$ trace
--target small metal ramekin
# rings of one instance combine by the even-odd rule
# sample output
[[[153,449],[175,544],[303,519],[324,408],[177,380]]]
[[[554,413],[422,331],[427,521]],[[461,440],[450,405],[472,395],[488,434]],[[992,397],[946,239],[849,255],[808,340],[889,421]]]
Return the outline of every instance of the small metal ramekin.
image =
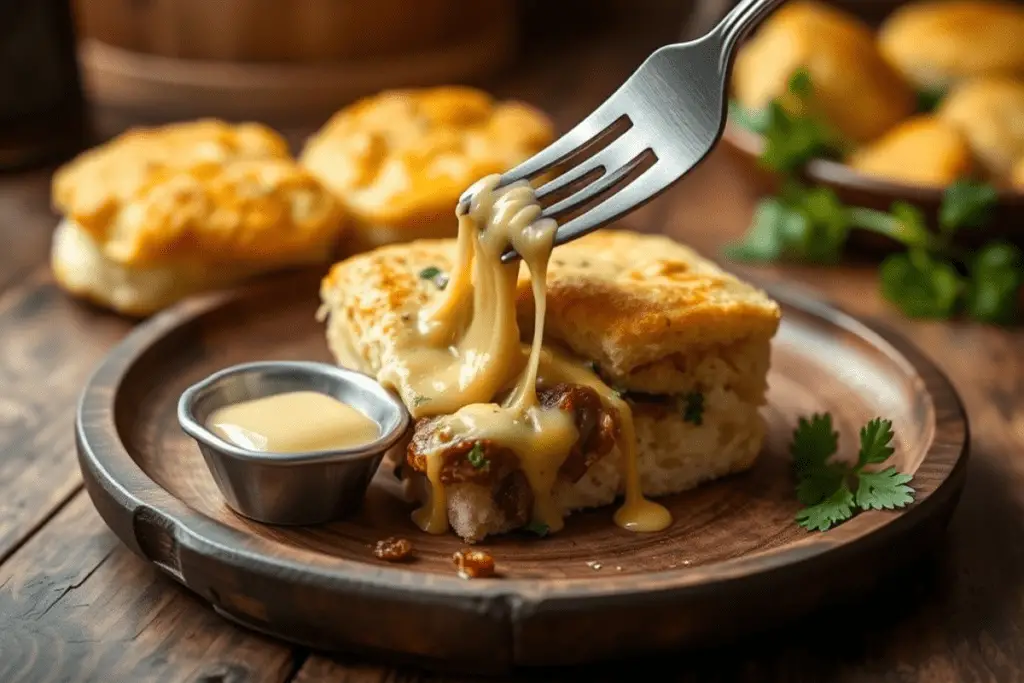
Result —
[[[269,361],[237,365],[218,372],[190,387],[181,395],[178,406],[178,418],[183,430],[197,442],[207,464],[228,505],[241,515],[263,523],[282,525],[311,525],[339,519],[353,512],[360,506],[369,483],[386,453],[401,446],[401,440],[410,423],[410,416],[401,401],[371,378],[353,371],[325,364],[311,362]],[[226,405],[292,391],[317,391],[334,397],[363,412],[378,424],[380,437],[368,445],[350,449],[281,454],[252,451],[227,442],[205,427],[206,421],[214,411]]]

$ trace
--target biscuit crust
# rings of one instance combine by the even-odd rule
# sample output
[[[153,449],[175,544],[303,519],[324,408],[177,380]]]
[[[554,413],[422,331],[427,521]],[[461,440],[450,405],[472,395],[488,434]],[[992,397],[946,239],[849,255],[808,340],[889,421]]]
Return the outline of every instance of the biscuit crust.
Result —
[[[779,326],[780,307],[765,294],[724,271],[689,248],[666,237],[604,229],[554,250],[547,277],[548,291],[545,342],[559,344],[597,364],[602,377],[612,385],[636,391],[671,394],[687,390],[687,383],[695,380],[689,371],[708,355],[745,357],[751,347],[764,348]],[[321,295],[331,320],[332,347],[342,362],[375,374],[406,325],[401,317],[433,301],[441,292],[435,280],[419,276],[430,267],[448,273],[455,257],[455,240],[424,240],[405,245],[388,246],[346,260],[334,266],[322,283]],[[532,298],[524,268],[519,280],[518,315],[524,339],[531,333]],[[734,367],[739,382],[746,376],[754,377],[747,393],[752,398],[764,393],[763,378]]]
[[[342,227],[342,208],[318,180],[290,159],[285,141],[270,129],[257,124],[230,125],[213,119],[149,129],[133,130],[79,156],[55,173],[52,191],[55,207],[97,244],[105,257],[125,266],[151,266],[182,262],[205,264],[238,263],[275,265],[327,260]]]
[[[457,227],[453,208],[462,192],[482,176],[504,171],[537,152],[553,140],[553,127],[545,115],[528,105],[513,101],[499,102],[480,90],[464,87],[441,87],[390,91],[362,99],[335,114],[306,144],[299,160],[333,190],[353,220],[360,245],[371,246],[419,238],[454,236]]]

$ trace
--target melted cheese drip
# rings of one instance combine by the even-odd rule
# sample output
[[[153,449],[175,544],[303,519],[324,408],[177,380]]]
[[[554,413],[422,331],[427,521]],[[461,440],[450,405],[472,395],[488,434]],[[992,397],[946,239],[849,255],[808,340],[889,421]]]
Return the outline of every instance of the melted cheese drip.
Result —
[[[587,385],[598,392],[606,406],[614,407],[620,415],[625,505],[615,514],[616,524],[634,531],[657,531],[672,522],[668,510],[643,498],[636,463],[635,438],[629,406],[584,366],[555,355],[542,347],[546,299],[546,270],[557,224],[540,216],[541,208],[527,182],[497,189],[497,174],[480,181],[468,212],[458,212],[459,226],[457,259],[447,287],[435,305],[420,312],[415,327],[409,328],[377,377],[381,382],[399,391],[414,417],[438,415],[455,439],[489,440],[514,450],[534,495],[533,521],[555,530],[562,528],[564,513],[551,496],[559,471],[579,435],[571,415],[560,410],[540,407],[536,390],[538,379]],[[413,520],[428,533],[444,533],[448,528],[446,495],[441,481],[442,451],[426,453],[430,494],[425,505],[414,513]],[[527,352],[520,343],[515,307],[519,263],[502,264],[499,257],[510,244],[521,256],[530,272],[535,305],[534,336]],[[492,402],[495,395],[512,386],[507,399],[501,405]]]

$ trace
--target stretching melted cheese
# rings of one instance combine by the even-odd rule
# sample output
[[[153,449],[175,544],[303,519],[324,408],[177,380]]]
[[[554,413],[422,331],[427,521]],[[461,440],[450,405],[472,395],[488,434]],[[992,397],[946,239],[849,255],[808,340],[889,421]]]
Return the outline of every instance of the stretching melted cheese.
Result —
[[[630,408],[585,365],[542,347],[546,297],[546,274],[556,226],[553,220],[540,218],[541,210],[530,185],[523,183],[497,189],[498,175],[480,181],[469,211],[459,211],[458,256],[446,290],[434,306],[421,312],[399,342],[399,350],[381,370],[377,379],[399,392],[414,417],[441,416],[442,428],[457,440],[490,440],[515,452],[534,495],[533,521],[555,530],[562,528],[564,514],[551,495],[559,471],[579,436],[572,414],[539,405],[536,384],[573,383],[596,389],[605,405],[619,411],[621,425],[619,448],[623,464],[626,500],[614,517],[618,526],[635,531],[660,531],[672,522],[667,509],[643,498],[636,463],[636,446]],[[536,311],[533,340],[529,348],[521,345],[515,307],[519,263],[502,264],[499,257],[509,245],[520,254],[530,272]],[[428,502],[413,514],[417,524],[430,533],[444,533],[448,528],[446,495],[441,481],[442,453],[440,449],[427,455],[427,476],[432,489]],[[496,395],[508,395],[500,404],[494,402]]]

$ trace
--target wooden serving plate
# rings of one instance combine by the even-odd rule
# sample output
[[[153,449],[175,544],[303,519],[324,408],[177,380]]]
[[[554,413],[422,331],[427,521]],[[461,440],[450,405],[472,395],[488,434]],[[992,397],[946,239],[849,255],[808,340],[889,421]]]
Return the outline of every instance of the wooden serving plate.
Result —
[[[896,201],[908,202],[920,208],[933,226],[937,224],[937,217],[945,188],[902,183],[861,173],[840,162],[827,159],[816,159],[807,164],[803,173],[806,180],[812,184],[831,188],[844,204],[888,211]],[[997,204],[988,226],[979,230],[963,230],[957,236],[957,241],[965,246],[976,246],[991,238],[1006,239],[1024,248],[1024,232],[1018,227],[1024,219],[1024,192],[1005,188],[999,190]],[[772,174],[757,167],[756,162],[764,147],[762,136],[729,122],[723,135],[723,142],[746,159],[764,192],[774,192],[778,181]],[[882,251],[898,246],[886,237],[856,229],[850,239],[855,245]]]
[[[664,533],[637,535],[615,527],[611,508],[570,516],[563,532],[544,538],[510,535],[482,544],[495,557],[500,577],[467,581],[456,577],[450,556],[463,545],[452,535],[432,536],[419,532],[408,519],[411,507],[388,494],[390,471],[379,471],[362,511],[353,519],[315,528],[278,528],[250,522],[227,509],[195,446],[179,429],[174,410],[185,386],[226,365],[260,359],[329,359],[321,324],[315,322],[317,275],[295,274],[246,289],[187,302],[144,323],[112,352],[85,387],[77,420],[79,456],[89,494],[108,525],[131,549],[211,603],[218,612],[251,628],[312,647],[409,658],[428,666],[494,673],[520,666],[569,664],[710,643],[780,623],[829,602],[858,595],[939,538],[964,482],[969,427],[957,396],[945,377],[907,341],[793,291],[770,289],[783,306],[784,320],[773,346],[765,452],[752,470],[664,500],[676,520]],[[798,508],[787,450],[797,418],[819,410],[832,412],[846,456],[856,449],[858,427],[875,415],[893,419],[897,436],[896,466],[914,474],[917,502],[902,511],[864,513],[826,533],[805,532],[793,520]],[[411,539],[418,558],[407,565],[387,564],[372,557],[371,544],[391,534]]]

